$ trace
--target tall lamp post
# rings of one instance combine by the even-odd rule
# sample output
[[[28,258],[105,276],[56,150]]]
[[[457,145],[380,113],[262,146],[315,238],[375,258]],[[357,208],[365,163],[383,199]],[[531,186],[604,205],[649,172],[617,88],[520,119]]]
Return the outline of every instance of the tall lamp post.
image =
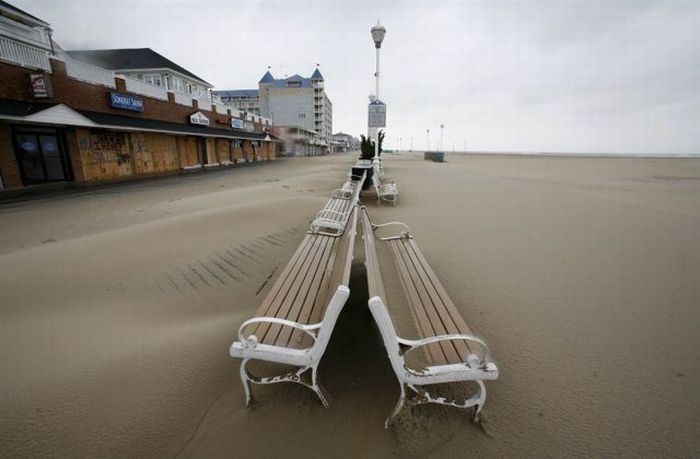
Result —
[[[377,24],[371,28],[371,35],[375,44],[376,54],[376,69],[375,73],[376,85],[375,94],[376,100],[380,100],[379,95],[379,79],[380,75],[379,71],[380,55],[380,51],[381,45],[386,33],[386,29],[377,20]],[[376,128],[375,141],[375,153],[373,162],[378,163],[379,161],[379,128]]]
[[[429,134],[430,130],[428,127],[426,130],[426,151],[430,152],[430,147]]]

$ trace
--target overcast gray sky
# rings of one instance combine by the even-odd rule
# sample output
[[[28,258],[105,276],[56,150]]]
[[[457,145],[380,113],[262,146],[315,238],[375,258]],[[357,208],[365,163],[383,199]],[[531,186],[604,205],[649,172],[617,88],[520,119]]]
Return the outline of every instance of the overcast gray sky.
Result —
[[[441,122],[445,124],[443,147],[476,150],[509,151],[669,153],[700,153],[700,1],[495,1],[387,1],[121,0],[9,0],[13,4],[53,24],[55,39],[66,49],[150,47],[215,85],[217,89],[254,88],[269,64],[275,77],[297,73],[308,77],[319,62],[334,109],[334,130],[358,135],[366,131],[368,94],[374,91],[374,50],[368,30],[379,18],[388,30],[382,53],[381,97],[388,105],[388,143],[396,148],[400,136],[404,147],[425,148],[427,127],[431,129],[431,143],[435,147]]]

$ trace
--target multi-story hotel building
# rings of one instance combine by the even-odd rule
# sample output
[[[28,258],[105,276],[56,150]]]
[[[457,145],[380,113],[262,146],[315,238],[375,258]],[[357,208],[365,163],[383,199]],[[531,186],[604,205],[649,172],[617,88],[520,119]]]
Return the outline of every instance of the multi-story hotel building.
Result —
[[[278,126],[298,127],[316,133],[315,142],[320,146],[328,150],[331,144],[332,128],[332,104],[324,88],[324,79],[318,67],[310,77],[306,78],[297,74],[281,79],[276,79],[268,70],[259,82],[257,90],[253,89],[216,91],[211,92],[219,97],[222,103],[236,109],[270,118]]]

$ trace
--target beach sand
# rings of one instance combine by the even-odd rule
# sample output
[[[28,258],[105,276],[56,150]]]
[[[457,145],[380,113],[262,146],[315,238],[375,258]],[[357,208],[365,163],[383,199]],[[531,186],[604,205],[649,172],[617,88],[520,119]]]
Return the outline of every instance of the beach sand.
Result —
[[[251,316],[304,235],[309,221],[343,179],[354,157],[336,156],[283,160],[273,164],[112,186],[0,205],[0,457],[73,456],[149,457],[396,456],[694,456],[700,453],[700,169],[700,159],[680,159],[449,155],[447,164],[425,162],[416,155],[386,155],[385,172],[399,184],[399,206],[378,206],[371,191],[362,196],[377,221],[407,221],[424,253],[471,328],[486,340],[501,371],[499,380],[487,383],[488,396],[481,425],[471,423],[471,412],[427,405],[402,414],[395,426],[385,431],[383,422],[397,400],[399,388],[368,310],[361,241],[357,241],[350,300],[342,313],[319,372],[330,399],[330,409],[324,409],[309,389],[289,384],[253,387],[258,402],[246,409],[238,372],[239,361],[229,358],[228,348],[240,324]]]

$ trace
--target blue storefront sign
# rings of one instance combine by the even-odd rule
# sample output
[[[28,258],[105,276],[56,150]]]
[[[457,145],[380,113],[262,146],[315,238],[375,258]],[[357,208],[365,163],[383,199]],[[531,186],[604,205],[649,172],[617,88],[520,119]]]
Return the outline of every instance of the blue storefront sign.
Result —
[[[142,98],[130,95],[111,92],[111,107],[122,109],[140,112],[144,112],[144,104]]]
[[[236,129],[244,129],[244,122],[238,119],[232,119],[231,122],[232,127]]]

